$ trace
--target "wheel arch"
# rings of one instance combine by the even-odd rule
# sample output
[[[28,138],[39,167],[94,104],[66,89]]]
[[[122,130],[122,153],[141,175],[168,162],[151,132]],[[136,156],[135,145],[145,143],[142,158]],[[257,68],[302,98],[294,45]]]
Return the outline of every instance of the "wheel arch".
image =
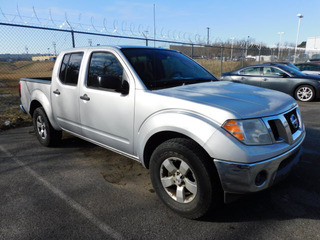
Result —
[[[143,165],[147,168],[149,168],[150,159],[153,152],[160,144],[170,139],[177,138],[184,138],[192,140],[196,144],[200,146],[208,156],[210,156],[208,147],[206,143],[217,129],[217,124],[209,121],[199,116],[191,114],[177,113],[167,112],[153,117],[144,123],[144,124],[140,129],[138,133],[137,141],[137,154]]]
[[[46,95],[42,92],[38,90],[37,90],[32,93],[31,99],[33,99],[30,104],[29,113],[32,117],[33,116],[35,109],[39,107],[43,107],[44,110],[53,128],[57,130],[61,130],[61,129],[57,123],[54,118],[52,109],[51,104],[49,100]]]

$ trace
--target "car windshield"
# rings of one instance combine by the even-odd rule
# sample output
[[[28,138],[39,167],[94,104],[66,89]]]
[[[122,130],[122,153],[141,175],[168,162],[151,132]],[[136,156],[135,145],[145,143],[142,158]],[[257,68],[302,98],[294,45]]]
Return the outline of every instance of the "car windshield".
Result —
[[[279,65],[278,67],[291,74],[295,76],[306,76],[306,75],[298,70],[297,70],[294,68],[284,65]]]
[[[147,88],[151,90],[174,87],[189,84],[201,83],[202,82],[217,81],[217,79],[210,73],[194,61],[179,52],[164,49],[132,48],[123,48],[122,51],[129,61]]]

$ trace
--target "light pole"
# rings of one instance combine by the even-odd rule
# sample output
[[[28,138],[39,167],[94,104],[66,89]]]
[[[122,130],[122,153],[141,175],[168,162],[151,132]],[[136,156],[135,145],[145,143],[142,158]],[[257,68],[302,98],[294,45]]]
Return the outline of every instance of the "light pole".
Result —
[[[280,53],[281,45],[281,41],[282,35],[285,33],[283,32],[278,32],[278,33],[280,36],[279,44],[278,53],[278,61],[280,58]]]
[[[302,14],[298,13],[300,14],[297,14],[298,19],[299,17],[298,26],[297,32],[296,43],[295,47],[294,60],[294,64],[296,61],[296,57],[297,47],[298,43],[299,35],[300,28],[301,18],[303,18]]]
[[[207,45],[209,45],[209,33],[210,29],[211,28],[207,27]]]

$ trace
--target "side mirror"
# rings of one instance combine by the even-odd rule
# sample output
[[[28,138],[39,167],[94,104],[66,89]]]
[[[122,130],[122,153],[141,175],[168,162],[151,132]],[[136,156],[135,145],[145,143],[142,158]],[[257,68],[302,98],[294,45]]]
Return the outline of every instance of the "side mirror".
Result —
[[[129,84],[126,80],[122,81],[118,77],[110,75],[99,75],[98,77],[99,87],[116,91],[117,92],[119,92],[123,94],[128,94],[129,92]]]
[[[121,83],[120,79],[114,76],[110,75],[99,75],[98,78],[99,87],[114,90],[119,89],[121,85]]]
[[[125,95],[129,94],[129,84],[127,80],[123,80],[120,91],[123,95]]]

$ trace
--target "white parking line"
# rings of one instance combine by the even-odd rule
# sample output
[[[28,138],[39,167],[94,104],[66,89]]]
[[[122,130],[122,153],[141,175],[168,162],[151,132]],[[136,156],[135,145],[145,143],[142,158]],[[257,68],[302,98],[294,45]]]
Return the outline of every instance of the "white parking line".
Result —
[[[90,221],[90,222],[101,230],[105,233],[110,237],[114,239],[124,239],[124,237],[109,226],[103,222],[98,219],[95,215],[68,196],[60,190],[48,182],[33,170],[29,167],[27,166],[15,156],[8,151],[2,146],[0,146],[0,150],[5,153],[8,157],[12,158],[16,163],[25,169],[28,173],[34,177],[41,183],[49,190],[54,194],[61,199],[67,204]]]

